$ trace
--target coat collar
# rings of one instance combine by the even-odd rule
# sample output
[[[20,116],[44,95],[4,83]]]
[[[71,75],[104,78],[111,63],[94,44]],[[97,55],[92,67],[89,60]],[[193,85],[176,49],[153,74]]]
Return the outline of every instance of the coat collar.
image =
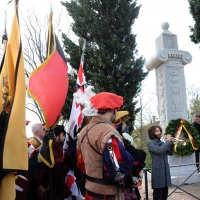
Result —
[[[93,116],[91,122],[92,120],[95,124],[96,123],[102,122],[112,124],[110,120],[106,118],[103,117],[103,116],[97,115],[99,116]]]

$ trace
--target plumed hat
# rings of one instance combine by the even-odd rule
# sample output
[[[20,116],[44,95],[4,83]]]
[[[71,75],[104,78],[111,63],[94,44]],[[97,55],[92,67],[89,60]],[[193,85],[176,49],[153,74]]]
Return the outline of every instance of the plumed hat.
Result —
[[[130,117],[129,116],[129,112],[127,111],[117,111],[116,116],[116,118],[114,122],[115,125],[118,125],[127,121]]]
[[[63,125],[56,125],[56,127],[54,129],[55,135],[58,136],[59,136],[63,131],[65,136],[66,132]]]
[[[96,94],[93,92],[93,88],[94,87],[90,86],[85,90],[85,94],[84,95],[80,95],[80,93],[75,93],[74,97],[76,100],[76,102],[82,104],[84,108],[81,112],[85,115],[83,116],[97,116],[98,114],[98,112],[106,112],[108,108],[109,109],[114,110],[119,110],[120,108],[123,104],[123,97],[117,95],[109,92],[102,92],[98,94]]]
[[[102,92],[94,96],[90,99],[90,101],[92,105],[92,107],[98,110],[98,112],[106,112],[107,109],[115,110],[119,110],[120,108],[123,104],[123,97],[109,92]]]

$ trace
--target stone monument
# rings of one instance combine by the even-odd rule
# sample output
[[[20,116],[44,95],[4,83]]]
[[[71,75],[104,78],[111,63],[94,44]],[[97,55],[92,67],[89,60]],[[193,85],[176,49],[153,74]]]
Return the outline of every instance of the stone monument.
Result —
[[[192,57],[190,53],[186,51],[179,50],[178,48],[177,35],[173,34],[168,30],[169,26],[168,22],[163,22],[161,26],[163,30],[161,34],[156,40],[156,49],[157,53],[146,63],[146,67],[149,71],[155,69],[157,91],[158,103],[158,109],[161,127],[162,127],[164,131],[170,120],[180,118],[188,120],[188,114],[186,98],[185,78],[184,73],[184,66],[192,62]],[[195,169],[195,165],[193,166],[176,167],[170,169],[172,178],[172,183],[176,185],[181,184]],[[170,166],[186,164],[195,163],[194,155],[181,157],[175,154],[174,156],[169,156],[169,162]],[[187,182],[188,183],[200,182],[199,176],[196,172]]]

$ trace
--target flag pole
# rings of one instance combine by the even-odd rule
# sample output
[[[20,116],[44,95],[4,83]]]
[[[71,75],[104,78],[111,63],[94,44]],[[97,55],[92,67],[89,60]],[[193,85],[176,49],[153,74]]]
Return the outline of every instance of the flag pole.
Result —
[[[51,0],[50,5],[50,14],[52,11],[52,0]]]
[[[52,168],[49,168],[49,200],[53,200],[53,191],[52,176]],[[51,0],[50,5],[50,15],[51,19],[49,19],[51,23],[51,35],[52,33],[52,16],[53,18],[52,13],[53,13],[52,8],[52,0]],[[50,55],[51,45],[50,47],[51,40],[51,36],[49,36],[49,41],[48,45],[49,43],[48,48],[48,57]]]
[[[4,27],[4,33],[2,37],[3,51],[3,55],[5,53],[8,39],[7,35],[7,31],[6,27],[7,23],[7,12],[5,8],[5,12]]]
[[[86,39],[84,39],[83,48],[82,46],[82,51],[81,62],[84,63],[84,56],[86,45]]]
[[[3,51],[3,55],[5,53],[7,45],[8,40],[7,29],[6,30],[7,22],[7,8],[5,8],[4,23],[4,33],[2,37]],[[14,0],[11,0],[7,2],[6,6],[12,2]]]

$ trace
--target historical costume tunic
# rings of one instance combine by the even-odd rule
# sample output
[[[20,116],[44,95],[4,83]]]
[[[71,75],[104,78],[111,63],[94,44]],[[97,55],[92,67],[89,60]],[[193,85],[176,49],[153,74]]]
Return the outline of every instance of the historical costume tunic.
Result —
[[[122,141],[121,137],[120,135],[113,126],[112,126],[110,121],[100,116],[94,116],[88,125],[88,137],[84,137],[87,128],[85,126],[78,135],[77,150],[80,151],[82,154],[85,165],[86,175],[90,177],[99,179],[103,179],[102,169],[103,169],[102,157],[101,155],[105,149],[105,145],[109,138],[113,137],[117,138],[121,143]],[[118,190],[117,185],[105,185],[97,183],[87,180],[86,183],[85,188],[90,191],[98,194],[107,195],[113,195],[117,194]],[[99,152],[99,154],[92,149],[89,144],[90,143],[93,147],[93,148]]]
[[[63,150],[60,145],[57,141],[54,141],[54,147],[53,152],[55,163],[54,167],[50,169],[47,165],[42,162],[39,164],[40,180],[40,185],[44,188],[49,188],[50,191],[47,192],[47,197],[43,199],[48,199],[50,194],[53,195],[53,199],[63,199],[68,197],[71,193],[65,183],[65,175],[68,169],[66,165],[64,164],[63,159]]]

